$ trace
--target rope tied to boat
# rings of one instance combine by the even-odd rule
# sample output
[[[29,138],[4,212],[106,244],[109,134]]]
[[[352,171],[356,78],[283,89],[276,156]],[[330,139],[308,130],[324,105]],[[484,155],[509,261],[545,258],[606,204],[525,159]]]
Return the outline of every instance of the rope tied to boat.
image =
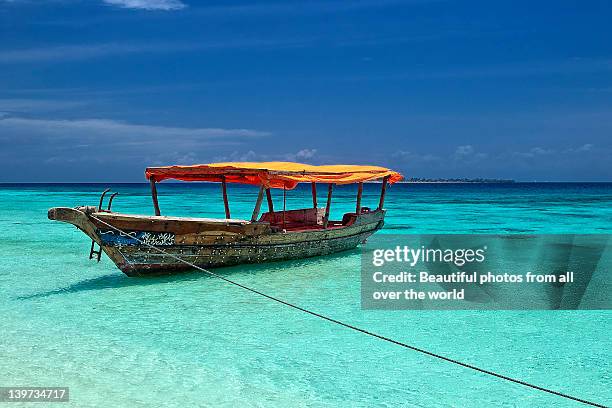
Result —
[[[346,328],[413,351],[485,374],[507,381],[577,402],[587,405],[603,408],[607,408],[605,405],[587,400],[511,377],[439,354],[420,348],[350,324],[302,307],[276,297],[272,296],[253,288],[249,287],[187,261],[156,246],[143,241],[131,234],[104,221],[96,217],[92,214],[88,214],[91,218],[122,234],[129,236],[141,244],[172,258],[182,263],[235,286],[273,301]]]

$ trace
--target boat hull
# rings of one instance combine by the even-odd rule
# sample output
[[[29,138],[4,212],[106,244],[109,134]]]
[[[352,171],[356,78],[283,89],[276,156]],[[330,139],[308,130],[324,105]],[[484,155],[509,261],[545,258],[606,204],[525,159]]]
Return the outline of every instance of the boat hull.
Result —
[[[74,224],[96,242],[121,271],[130,276],[164,275],[193,269],[193,265],[203,268],[213,268],[233,265],[305,258],[330,254],[355,248],[383,226],[384,210],[378,210],[357,216],[348,214],[347,222],[327,228],[313,228],[296,231],[276,231],[266,222],[249,222],[237,220],[216,220],[161,217],[131,216],[113,213],[98,212],[92,207],[77,207],[76,209],[64,208],[54,208],[49,211],[49,218]]]

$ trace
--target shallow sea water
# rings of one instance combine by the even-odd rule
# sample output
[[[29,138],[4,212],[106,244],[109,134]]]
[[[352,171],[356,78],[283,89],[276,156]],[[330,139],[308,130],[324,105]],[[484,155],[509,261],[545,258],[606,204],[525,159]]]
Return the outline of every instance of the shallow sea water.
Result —
[[[490,377],[356,333],[275,303],[198,272],[158,278],[127,278],[104,256],[99,264],[87,259],[90,241],[72,226],[46,220],[47,208],[55,206],[96,205],[103,185],[0,185],[0,311],[0,386],[69,386],[71,402],[60,406],[91,407],[207,406],[216,407],[354,407],[428,407],[437,406],[572,407],[580,404]],[[611,350],[612,314],[608,311],[365,311],[360,308],[360,251],[354,250],[328,257],[217,269],[228,278],[313,310],[405,342],[488,369],[606,405],[612,404],[612,355]],[[612,233],[612,184],[416,185],[392,185],[385,204],[388,211],[384,233]],[[223,206],[218,185],[166,183],[159,186],[162,214],[222,217]],[[112,205],[117,212],[152,213],[148,186],[143,184],[108,185],[120,193]],[[231,185],[229,198],[233,217],[249,218],[256,196],[255,188]],[[353,210],[355,186],[336,188],[332,216]],[[301,208],[310,203],[310,190],[299,188],[288,193],[287,208]],[[376,206],[379,186],[366,184],[363,205]],[[282,193],[276,191],[275,208],[282,207]],[[321,187],[318,202],[324,202],[326,191]]]

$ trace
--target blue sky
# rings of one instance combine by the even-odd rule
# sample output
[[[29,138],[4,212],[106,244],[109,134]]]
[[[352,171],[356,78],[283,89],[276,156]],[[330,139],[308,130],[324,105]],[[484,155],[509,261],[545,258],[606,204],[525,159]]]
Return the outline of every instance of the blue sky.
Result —
[[[411,177],[486,177],[557,181],[612,181],[612,1],[480,1],[386,0],[286,2],[199,2],[188,0],[0,0],[0,182],[142,181],[145,166],[238,160],[285,160],[312,163],[357,163],[387,165]]]

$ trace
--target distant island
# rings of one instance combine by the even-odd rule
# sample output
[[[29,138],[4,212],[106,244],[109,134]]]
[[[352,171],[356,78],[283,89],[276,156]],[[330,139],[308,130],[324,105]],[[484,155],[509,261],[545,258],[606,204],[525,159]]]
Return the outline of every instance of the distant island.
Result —
[[[407,183],[514,183],[516,180],[508,179],[500,179],[478,178],[424,178],[412,177],[402,182]]]

